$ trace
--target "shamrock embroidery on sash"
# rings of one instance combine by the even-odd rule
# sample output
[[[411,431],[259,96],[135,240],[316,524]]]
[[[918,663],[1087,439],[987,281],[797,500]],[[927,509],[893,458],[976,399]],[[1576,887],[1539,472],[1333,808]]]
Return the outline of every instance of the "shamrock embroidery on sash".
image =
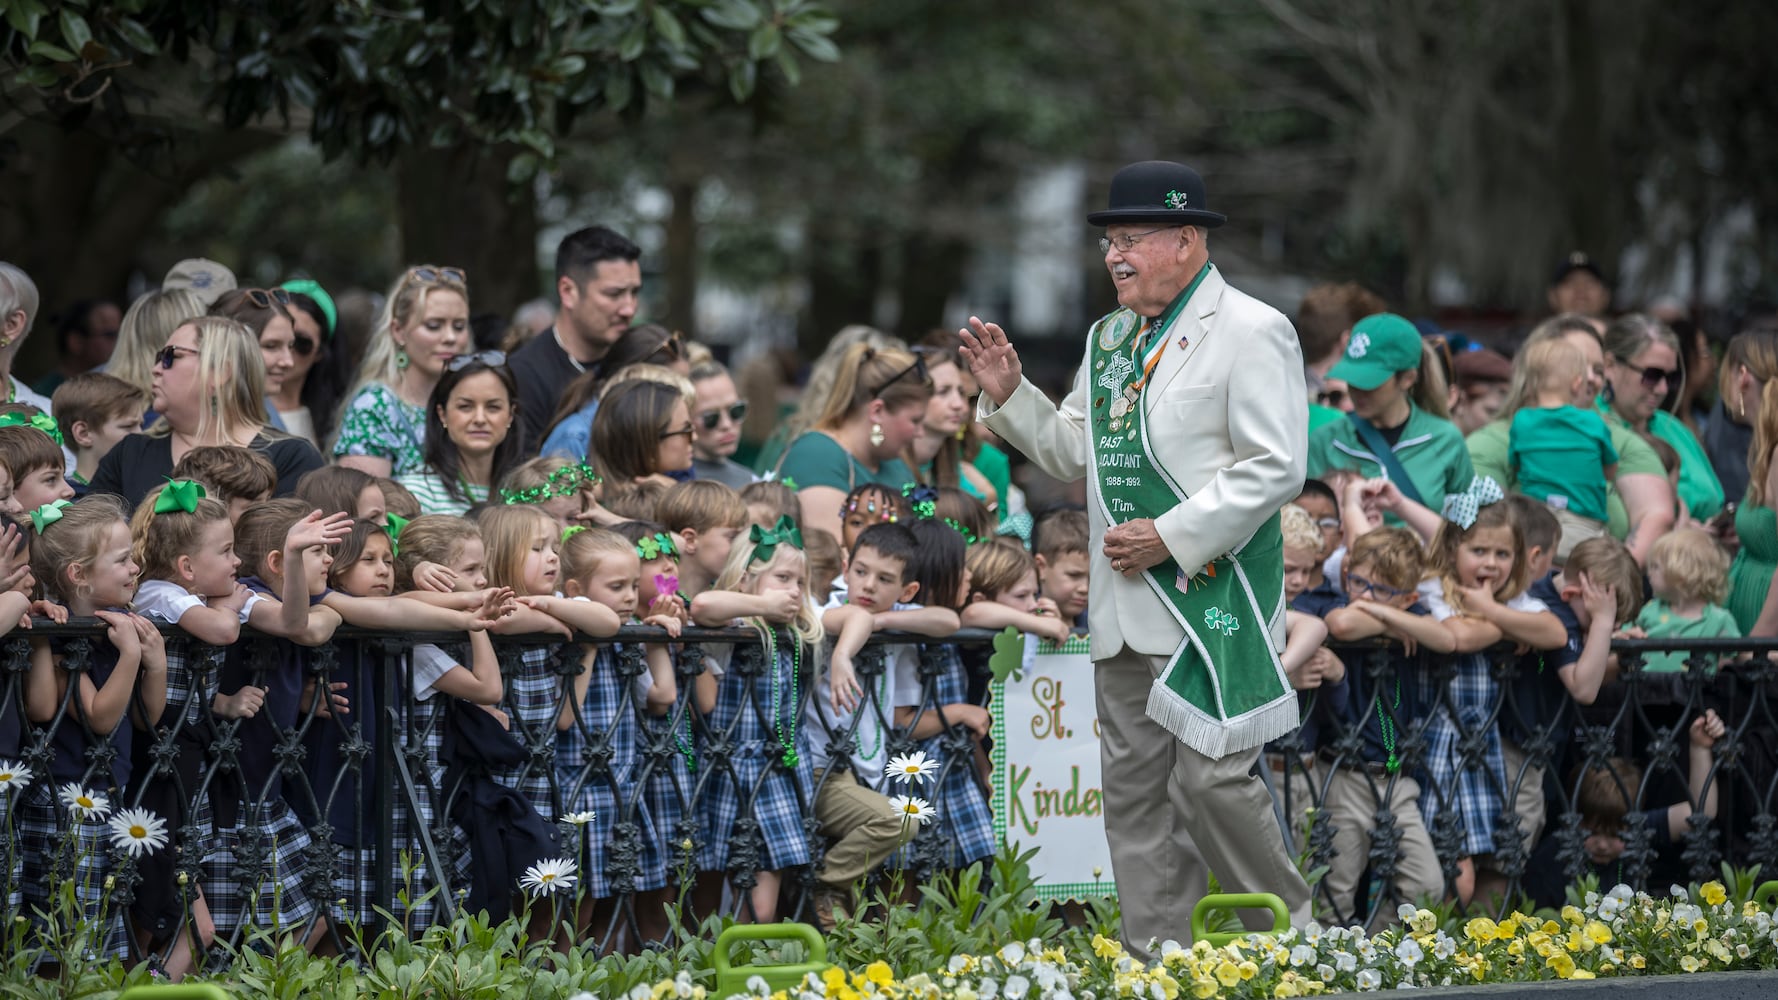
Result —
[[[1239,629],[1239,622],[1234,613],[1226,612],[1216,607],[1211,607],[1205,611],[1204,619],[1206,627],[1230,637]]]
[[[1098,384],[1114,393],[1121,393],[1134,369],[1134,363],[1127,355],[1118,354],[1111,357],[1106,367],[1097,380]]]

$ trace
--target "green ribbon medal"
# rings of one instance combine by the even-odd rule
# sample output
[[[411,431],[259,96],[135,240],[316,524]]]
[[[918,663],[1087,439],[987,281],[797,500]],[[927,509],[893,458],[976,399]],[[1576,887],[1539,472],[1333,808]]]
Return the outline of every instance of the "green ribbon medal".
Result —
[[[1171,558],[1142,573],[1143,579],[1167,607],[1186,635],[1152,688],[1146,712],[1194,750],[1214,758],[1259,746],[1299,725],[1298,706],[1270,636],[1284,614],[1281,520],[1274,512],[1245,544],[1212,561],[1188,582]],[[1125,308],[1096,323],[1090,339],[1094,397],[1089,412],[1093,496],[1109,525],[1159,516],[1189,497],[1153,458],[1141,394],[1167,347],[1172,326],[1210,270],[1208,263],[1153,326],[1158,333],[1147,342],[1130,336],[1140,318]],[[1166,427],[1166,434],[1193,433],[1193,427]]]

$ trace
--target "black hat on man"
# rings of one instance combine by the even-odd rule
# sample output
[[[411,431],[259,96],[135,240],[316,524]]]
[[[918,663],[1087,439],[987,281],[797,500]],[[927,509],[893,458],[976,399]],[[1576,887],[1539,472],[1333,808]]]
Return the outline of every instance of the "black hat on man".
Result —
[[[1570,253],[1559,262],[1553,272],[1550,282],[1551,287],[1561,284],[1568,276],[1576,271],[1586,271],[1601,283],[1609,286],[1609,282],[1600,266],[1586,252],[1577,250]]]
[[[1119,170],[1111,180],[1108,209],[1088,215],[1088,223],[1094,226],[1107,226],[1120,223],[1151,223],[1218,228],[1228,220],[1225,215],[1208,210],[1203,179],[1196,171],[1185,165],[1169,161],[1145,161],[1132,164]]]

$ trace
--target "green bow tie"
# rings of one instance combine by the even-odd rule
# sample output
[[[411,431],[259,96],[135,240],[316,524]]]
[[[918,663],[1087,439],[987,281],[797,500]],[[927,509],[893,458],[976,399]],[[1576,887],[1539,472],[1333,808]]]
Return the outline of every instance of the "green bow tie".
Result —
[[[173,480],[169,478],[156,500],[153,510],[154,515],[176,512],[195,513],[198,507],[198,501],[208,496],[205,488],[198,482],[188,479]]]
[[[72,501],[61,499],[43,505],[31,512],[30,517],[33,526],[37,534],[41,535],[47,527],[63,518],[63,508],[68,507]]]
[[[64,445],[64,439],[58,424],[51,416],[41,413],[29,415],[19,411],[13,411],[0,415],[0,427],[19,426],[28,426],[33,427],[47,434],[59,446]]]
[[[749,537],[754,547],[750,562],[770,562],[774,557],[779,544],[786,543],[801,551],[804,547],[803,538],[795,521],[787,515],[782,515],[772,530],[763,529],[757,525],[752,526]]]

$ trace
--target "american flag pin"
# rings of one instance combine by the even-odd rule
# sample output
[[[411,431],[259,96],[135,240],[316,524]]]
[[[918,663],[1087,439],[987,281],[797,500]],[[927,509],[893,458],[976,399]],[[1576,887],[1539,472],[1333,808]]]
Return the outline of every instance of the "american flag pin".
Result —
[[[1179,346],[1183,349],[1189,347],[1189,336],[1182,336],[1179,341]]]

